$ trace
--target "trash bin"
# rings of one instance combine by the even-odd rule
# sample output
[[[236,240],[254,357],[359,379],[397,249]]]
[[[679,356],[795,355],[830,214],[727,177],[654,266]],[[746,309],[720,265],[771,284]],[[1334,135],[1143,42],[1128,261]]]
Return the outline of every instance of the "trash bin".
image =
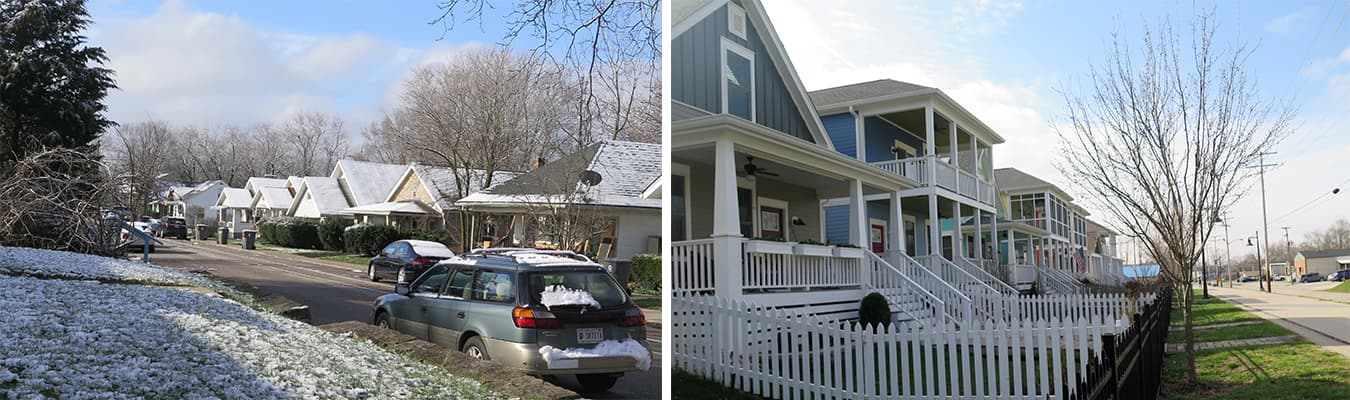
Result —
[[[220,227],[218,233],[218,243],[223,245],[224,244],[228,244],[229,237],[230,231],[228,227]]]
[[[632,271],[632,261],[625,259],[607,259],[605,260],[608,264],[606,267],[608,271],[615,280],[626,288]]]
[[[195,224],[196,232],[195,230],[196,240],[201,241],[205,241],[208,237],[207,228],[205,224]]]
[[[253,230],[243,230],[242,233],[242,245],[244,249],[252,250],[255,249],[255,243],[257,231]]]

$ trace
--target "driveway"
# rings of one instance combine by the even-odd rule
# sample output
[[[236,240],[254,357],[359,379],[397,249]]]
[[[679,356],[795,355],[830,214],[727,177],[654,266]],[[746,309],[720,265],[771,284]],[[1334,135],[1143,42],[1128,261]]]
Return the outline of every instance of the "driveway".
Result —
[[[309,306],[312,323],[316,325],[345,321],[357,321],[368,323],[370,309],[375,297],[393,292],[393,284],[388,282],[371,282],[366,278],[364,267],[356,265],[310,260],[300,256],[260,250],[243,250],[236,245],[224,246],[214,244],[168,239],[150,257],[154,264],[186,270],[205,270],[215,276],[241,281]],[[592,397],[599,398],[661,398],[661,362],[660,345],[661,331],[658,324],[649,324],[647,333],[653,353],[653,367],[647,371],[626,374],[610,392]],[[581,388],[573,376],[557,378],[554,383],[575,391]]]
[[[1210,287],[1211,294],[1291,330],[1324,348],[1350,357],[1350,303],[1310,297],[1299,289],[1292,289],[1277,282],[1273,293],[1257,292],[1256,285],[1218,288]]]

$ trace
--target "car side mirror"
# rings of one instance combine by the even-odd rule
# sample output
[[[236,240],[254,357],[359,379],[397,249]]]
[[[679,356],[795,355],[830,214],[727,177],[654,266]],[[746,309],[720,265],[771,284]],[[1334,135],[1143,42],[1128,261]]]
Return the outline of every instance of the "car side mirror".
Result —
[[[400,295],[404,296],[408,296],[410,292],[410,285],[406,282],[398,282],[395,287],[395,292]]]

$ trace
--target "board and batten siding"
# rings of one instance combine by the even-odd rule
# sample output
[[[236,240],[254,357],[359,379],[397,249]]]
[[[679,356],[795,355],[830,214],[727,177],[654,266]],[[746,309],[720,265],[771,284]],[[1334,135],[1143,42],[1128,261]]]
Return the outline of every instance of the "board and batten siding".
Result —
[[[721,61],[722,38],[725,38],[752,51],[755,56],[755,116],[758,124],[810,142],[814,142],[805,120],[793,100],[780,72],[770,58],[765,43],[760,37],[754,25],[747,21],[747,41],[728,32],[726,7],[724,6],[672,40],[674,55],[671,59],[672,99],[714,114],[722,114]]]
[[[896,154],[891,151],[895,141],[898,140],[914,148],[917,153],[921,155],[924,150],[924,141],[908,131],[903,130],[877,117],[866,117],[864,121],[866,152],[867,162],[878,162],[896,159]],[[916,153],[903,158],[917,157]]]
[[[855,117],[847,113],[824,116],[821,116],[822,123],[834,146],[836,151],[849,157],[856,157]]]

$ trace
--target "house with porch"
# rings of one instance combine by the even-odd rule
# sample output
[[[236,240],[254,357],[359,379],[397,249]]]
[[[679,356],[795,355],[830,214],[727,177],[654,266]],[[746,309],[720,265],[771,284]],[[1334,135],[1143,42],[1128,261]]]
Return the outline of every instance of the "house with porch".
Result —
[[[206,224],[214,228],[218,220],[218,216],[214,213],[208,215],[207,211],[214,207],[219,198],[221,191],[228,186],[223,181],[217,180],[212,180],[189,186],[173,186],[165,193],[160,201],[162,216],[184,217],[189,225]]]
[[[662,173],[660,144],[605,140],[591,145],[520,175],[458,200],[457,204],[474,213],[476,218],[486,215],[509,220],[509,229],[496,235],[505,237],[506,245],[531,246],[540,244],[578,250],[595,255],[600,260],[630,260],[635,254],[660,253],[661,219],[660,179]]]
[[[365,206],[384,202],[395,185],[404,174],[408,167],[406,165],[388,164],[345,159],[338,161],[330,175],[337,182],[346,201],[352,207]]]
[[[357,223],[384,224],[407,230],[442,230],[459,231],[460,227],[460,208],[454,203],[465,195],[484,189],[489,185],[506,181],[517,176],[517,171],[494,171],[490,180],[486,171],[475,169],[459,169],[414,163],[406,167],[382,202],[349,208],[342,212],[352,215]]]
[[[251,199],[250,206],[251,213],[255,221],[260,221],[285,216],[290,206],[294,199],[292,189],[284,187],[264,187],[256,189]]]
[[[898,319],[964,319],[971,310],[969,299],[902,252],[908,240],[903,229],[873,230],[869,207],[885,206],[886,226],[903,226],[904,196],[921,186],[920,175],[891,172],[857,156],[855,147],[841,151],[817,113],[818,106],[804,87],[760,3],[754,0],[681,1],[672,5],[671,59],[681,60],[671,65],[671,163],[670,197],[672,289],[678,294],[707,293],[757,304],[794,308],[798,312],[845,317],[856,314],[858,300],[874,290],[887,296]],[[845,217],[834,235],[827,237],[827,202],[843,202],[836,210]],[[965,193],[978,198],[978,187]]]
[[[252,198],[247,190],[240,188],[223,188],[213,208],[217,214],[219,226],[228,228],[231,236],[237,238],[242,236],[242,231],[255,229],[251,208]]]
[[[331,218],[351,218],[341,211],[351,207],[338,180],[331,177],[303,177],[285,214],[293,217],[320,220]]]

